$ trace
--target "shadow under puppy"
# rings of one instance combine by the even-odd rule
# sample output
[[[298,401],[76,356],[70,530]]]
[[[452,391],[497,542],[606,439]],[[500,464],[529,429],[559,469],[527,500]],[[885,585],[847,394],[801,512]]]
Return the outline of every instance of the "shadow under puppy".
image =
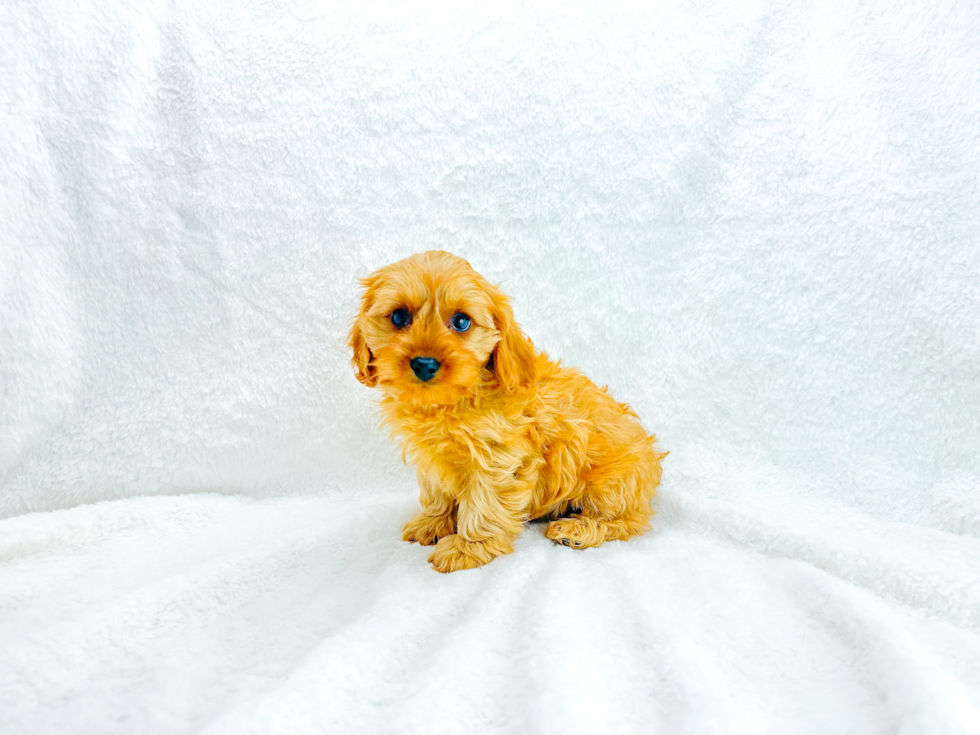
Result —
[[[511,550],[526,520],[550,519],[545,535],[556,542],[575,548],[597,546],[608,540],[621,540],[648,531],[652,499],[661,478],[661,454],[633,411],[576,370],[562,367],[537,350],[515,322],[507,297],[470,267],[467,261],[440,250],[418,254],[382,268],[361,281],[366,290],[348,341],[359,381],[384,393],[380,403],[383,419],[401,441],[405,456],[416,463],[422,512],[404,526],[403,539],[436,546],[428,561],[439,572],[478,567]]]

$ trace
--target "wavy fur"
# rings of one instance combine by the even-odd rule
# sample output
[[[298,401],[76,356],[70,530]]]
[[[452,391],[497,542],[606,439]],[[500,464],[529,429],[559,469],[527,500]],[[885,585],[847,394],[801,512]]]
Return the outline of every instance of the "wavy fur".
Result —
[[[549,518],[546,536],[573,549],[597,546],[608,540],[623,539],[648,531],[652,500],[661,477],[661,454],[633,411],[576,370],[562,367],[534,348],[515,321],[508,299],[460,258],[441,251],[427,251],[385,267],[361,282],[365,288],[360,311],[348,336],[357,377],[365,385],[380,388],[383,418],[400,441],[406,458],[417,465],[422,512],[405,525],[403,538],[435,547],[429,560],[440,573],[476,567],[512,550],[512,544],[528,519]],[[418,379],[409,367],[411,358],[432,357],[441,362],[436,376],[426,383]],[[467,333],[455,333],[449,322],[457,311],[467,314],[473,322]],[[412,324],[399,330],[391,323],[391,312],[401,307],[411,312]]]

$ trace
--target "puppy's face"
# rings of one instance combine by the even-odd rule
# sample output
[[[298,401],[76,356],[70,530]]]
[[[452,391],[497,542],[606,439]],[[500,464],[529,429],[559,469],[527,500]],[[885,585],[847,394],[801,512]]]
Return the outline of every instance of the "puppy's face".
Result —
[[[365,288],[360,312],[352,328],[349,341],[358,378],[365,385],[376,386],[406,403],[421,405],[452,405],[490,375],[495,386],[511,390],[533,379],[533,349],[514,322],[507,299],[460,258],[440,251],[429,251],[386,266],[362,281]],[[492,372],[483,372],[493,354]]]

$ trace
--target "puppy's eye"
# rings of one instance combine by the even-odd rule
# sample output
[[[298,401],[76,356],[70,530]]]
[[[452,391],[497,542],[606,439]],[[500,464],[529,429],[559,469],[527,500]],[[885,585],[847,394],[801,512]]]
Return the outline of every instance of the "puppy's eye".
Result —
[[[454,330],[460,333],[468,331],[471,325],[471,319],[466,314],[459,312],[452,316],[451,325]]]
[[[401,329],[407,326],[411,323],[411,314],[406,308],[398,308],[393,311],[390,316],[390,319],[392,323],[396,328]]]

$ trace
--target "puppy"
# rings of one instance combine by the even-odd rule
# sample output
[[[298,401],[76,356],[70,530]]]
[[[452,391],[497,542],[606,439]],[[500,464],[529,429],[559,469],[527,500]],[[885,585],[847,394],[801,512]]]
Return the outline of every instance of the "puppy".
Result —
[[[381,416],[401,442],[404,456],[416,463],[422,512],[404,526],[403,539],[436,547],[428,560],[439,573],[474,568],[510,551],[526,520],[548,519],[547,537],[560,544],[581,549],[647,532],[653,495],[660,482],[662,457],[634,412],[574,369],[564,368],[536,349],[515,323],[507,297],[459,258],[443,251],[421,253],[382,268],[360,282],[366,288],[348,340],[358,381],[381,390]]]

